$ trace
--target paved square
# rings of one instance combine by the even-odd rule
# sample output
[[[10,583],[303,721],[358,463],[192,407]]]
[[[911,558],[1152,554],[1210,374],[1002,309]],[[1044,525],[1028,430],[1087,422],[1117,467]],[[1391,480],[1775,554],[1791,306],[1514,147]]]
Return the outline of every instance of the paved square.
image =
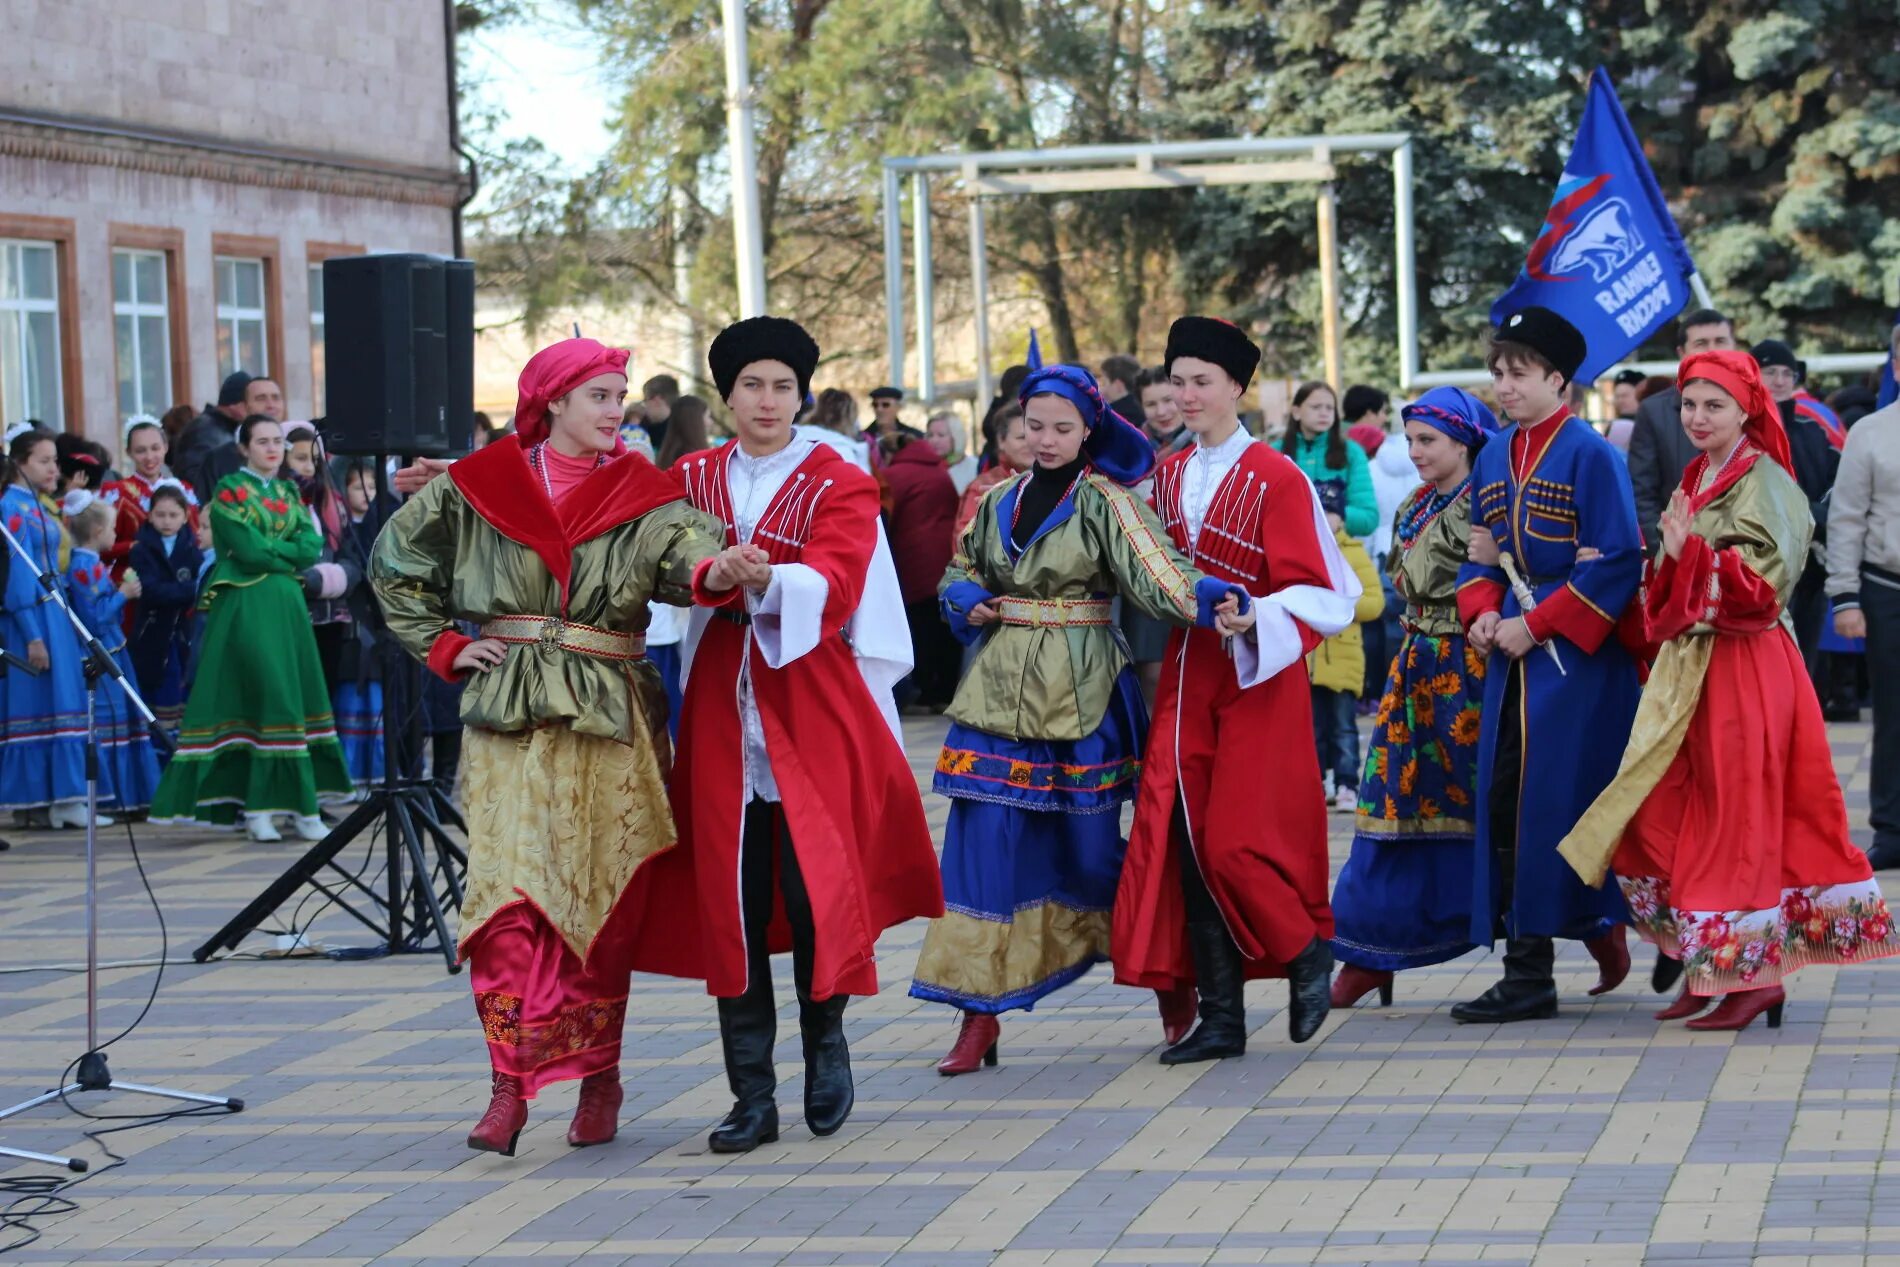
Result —
[[[1248,987],[1251,1051],[1243,1060],[1163,1069],[1154,1000],[1095,973],[1033,1013],[1005,1017],[999,1068],[945,1080],[932,1067],[956,1033],[953,1013],[905,995],[924,926],[896,928],[880,944],[884,993],[849,1010],[858,1108],[840,1135],[817,1141],[802,1128],[795,1006],[781,1010],[782,1143],[739,1158],[710,1155],[704,1137],[728,1105],[711,1002],[696,984],[637,978],[628,1023],[621,1136],[609,1146],[575,1152],[563,1140],[576,1084],[553,1087],[535,1104],[516,1159],[469,1152],[462,1139],[487,1099],[487,1063],[465,981],[428,954],[367,961],[238,958],[192,966],[188,953],[286,866],[300,848],[175,829],[139,828],[140,847],[171,932],[171,966],[151,1017],[110,1053],[117,1077],[244,1098],[242,1115],[170,1122],[107,1137],[129,1163],[77,1187],[78,1213],[40,1220],[42,1239],[11,1257],[29,1263],[382,1264],[1044,1264],[1365,1263],[1629,1265],[1647,1263],[1900,1264],[1900,1145],[1892,1140],[1900,1035],[1900,964],[1804,971],[1793,980],[1785,1027],[1703,1036],[1652,1021],[1645,950],[1628,985],[1596,1002],[1583,999],[1594,968],[1575,946],[1559,959],[1560,1017],[1493,1030],[1454,1026],[1445,1006],[1485,988],[1497,970],[1484,954],[1400,976],[1395,1007],[1336,1015],[1311,1045],[1287,1044],[1280,983]],[[76,833],[16,833],[0,862],[0,969],[83,960],[83,845]],[[49,970],[0,974],[0,1106],[42,1091],[84,1047],[84,976]],[[157,932],[120,828],[102,837],[102,960],[153,959]],[[78,1118],[53,1105],[0,1123],[0,1144],[101,1158]],[[1835,725],[1832,740],[1857,830],[1866,827],[1868,726]],[[138,1015],[155,969],[129,966],[104,973],[100,1025],[109,1036]],[[332,908],[311,929],[324,945],[363,945],[367,932]],[[911,719],[908,748],[925,785],[942,723]],[[85,1097],[92,1112],[137,1112],[153,1100]],[[1351,822],[1332,815],[1334,866],[1344,858]],[[0,1159],[0,1177],[53,1174]],[[790,1004],[789,960],[780,960],[779,999]],[[926,797],[939,835],[947,803]]]

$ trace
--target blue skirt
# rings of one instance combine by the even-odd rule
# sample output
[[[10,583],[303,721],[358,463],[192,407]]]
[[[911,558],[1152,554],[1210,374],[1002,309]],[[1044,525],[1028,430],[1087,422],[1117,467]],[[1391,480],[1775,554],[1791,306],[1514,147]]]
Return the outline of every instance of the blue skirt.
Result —
[[[361,682],[347,681],[338,684],[332,696],[338,736],[346,768],[353,782],[361,788],[381,781],[384,774],[383,703],[382,684],[378,681]]]
[[[1331,945],[1339,961],[1372,970],[1395,971],[1449,961],[1474,948],[1469,936],[1472,913],[1470,840],[1386,839],[1357,835],[1348,858],[1337,879],[1331,901],[1336,929]]]
[[[681,659],[678,643],[649,646],[647,656],[660,673],[668,701],[668,728],[670,737],[677,743],[681,711],[683,704],[683,692],[681,684]]]
[[[42,604],[49,668],[35,676],[10,666],[0,678],[0,810],[37,808],[85,798],[86,692],[82,652],[70,623],[58,608],[50,603]],[[7,649],[25,659],[27,647],[9,639]]]
[[[95,722],[101,748],[99,795],[102,805],[109,801],[124,811],[144,809],[150,806],[160,777],[160,767],[144,717],[133,709],[117,682],[102,680],[95,683]],[[123,647],[112,654],[121,672],[136,689],[137,679],[129,656]]]
[[[930,924],[909,994],[982,1014],[1025,1009],[1108,959],[1111,916],[1125,849],[1119,810],[1135,793],[1148,722],[1133,671],[1120,674],[1103,721],[1094,733],[1079,741],[1016,741],[953,724],[939,760],[934,789],[952,799],[942,859],[946,915]]]

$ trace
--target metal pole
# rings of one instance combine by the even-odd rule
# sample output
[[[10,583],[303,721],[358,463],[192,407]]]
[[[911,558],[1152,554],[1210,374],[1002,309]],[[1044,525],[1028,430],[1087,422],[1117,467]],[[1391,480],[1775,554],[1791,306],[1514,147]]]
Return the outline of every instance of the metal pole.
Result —
[[[905,356],[903,302],[901,202],[902,196],[902,179],[896,168],[886,165],[883,170],[882,206],[885,284],[886,338],[889,383],[901,389],[903,385]]]
[[[1701,307],[1711,309],[1715,308],[1714,300],[1699,272],[1692,272],[1690,276],[1690,284],[1697,302]]]
[[[691,391],[700,379],[700,355],[698,333],[691,300],[692,251],[688,236],[691,214],[691,205],[685,185],[675,184],[670,193],[669,215],[672,238],[672,263],[674,294],[680,322],[677,362],[686,379],[686,390]]]
[[[911,181],[914,243],[914,283],[916,292],[918,355],[919,362],[917,388],[920,401],[927,409],[935,394],[934,319],[933,265],[929,208],[929,178],[924,172],[913,173]]]
[[[984,211],[981,197],[972,196],[969,201],[971,269],[976,352],[976,386],[975,409],[979,411],[985,408],[993,393],[989,319],[987,309],[989,281],[987,267]]]
[[[1396,249],[1395,272],[1400,365],[1399,380],[1401,389],[1411,389],[1418,375],[1419,355],[1414,221],[1412,145],[1409,139],[1393,151],[1394,199]]]
[[[1338,267],[1339,263],[1336,233],[1336,188],[1330,181],[1321,185],[1316,199],[1322,311],[1322,341],[1326,381],[1339,391],[1343,372],[1340,344]],[[1315,162],[1330,162],[1330,153],[1323,146],[1314,150]]]
[[[732,202],[740,317],[746,318],[764,315],[766,308],[766,283],[753,121],[753,95],[749,81],[746,0],[722,0],[727,84],[727,119],[732,187]]]

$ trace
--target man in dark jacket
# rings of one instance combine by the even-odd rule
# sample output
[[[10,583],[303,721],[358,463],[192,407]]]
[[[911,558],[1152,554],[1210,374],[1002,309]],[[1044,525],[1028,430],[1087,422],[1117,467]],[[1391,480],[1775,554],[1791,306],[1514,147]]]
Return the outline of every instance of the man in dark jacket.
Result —
[[[1787,604],[1798,644],[1812,677],[1818,670],[1820,633],[1827,613],[1825,550],[1827,526],[1840,455],[1818,422],[1797,410],[1797,394],[1805,375],[1805,367],[1787,344],[1776,340],[1763,340],[1750,351],[1762,369],[1763,382],[1778,405],[1787,435],[1796,479],[1808,499],[1815,526],[1810,556]]]
[[[221,386],[216,404],[207,404],[202,412],[181,430],[171,443],[168,464],[175,476],[193,485],[201,503],[207,499],[207,489],[197,487],[196,472],[211,452],[234,441],[236,429],[247,414],[245,392],[253,376],[240,369],[226,377]]]
[[[1682,428],[1680,417],[1681,401],[1679,389],[1672,387],[1641,401],[1629,439],[1627,458],[1639,525],[1648,551],[1653,554],[1660,544],[1660,517],[1688,465],[1698,453]],[[1677,349],[1679,361],[1697,352],[1736,348],[1732,321],[1713,309],[1699,309],[1680,319]]]
[[[235,442],[235,423],[224,440],[205,449],[187,465],[173,464],[174,474],[190,483],[202,503],[207,504],[218,482],[239,469],[245,461]],[[287,418],[282,389],[269,377],[245,375],[237,416],[239,423],[250,417],[261,415],[282,423]],[[232,379],[226,379],[227,389]],[[221,405],[218,413],[225,413]]]

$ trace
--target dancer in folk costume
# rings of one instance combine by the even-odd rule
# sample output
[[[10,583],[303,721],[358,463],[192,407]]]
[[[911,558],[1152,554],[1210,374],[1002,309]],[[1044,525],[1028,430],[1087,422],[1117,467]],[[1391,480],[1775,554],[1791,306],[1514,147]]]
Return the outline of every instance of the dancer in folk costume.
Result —
[[[1629,972],[1625,905],[1615,889],[1591,890],[1556,854],[1556,846],[1614,774],[1640,694],[1636,664],[1615,632],[1640,580],[1642,549],[1629,478],[1610,443],[1566,408],[1565,393],[1587,353],[1584,338],[1566,319],[1549,309],[1531,306],[1509,316],[1493,335],[1486,357],[1499,405],[1516,422],[1479,453],[1474,464],[1471,559],[1460,571],[1459,608],[1473,650],[1488,656],[1480,739],[1471,941],[1484,946],[1504,936],[1503,979],[1478,998],[1454,1006],[1453,1019],[1469,1023],[1500,1023],[1555,1016],[1554,937],[1582,940],[1600,967],[1592,996],[1618,986]]]
[[[3,611],[4,649],[29,663],[32,673],[10,668],[0,678],[0,809],[47,811],[51,827],[85,827],[87,690],[83,650],[65,612],[41,591],[32,571],[2,543],[7,550]],[[54,434],[18,424],[8,429],[6,459],[1,462],[0,514],[15,541],[70,598],[70,586],[63,566],[71,551],[56,505],[49,509],[48,498],[57,485],[59,475]],[[101,814],[97,821],[107,826],[113,821]]]
[[[116,584],[101,554],[113,544],[117,511],[114,505],[82,489],[68,492],[62,504],[67,529],[74,543],[67,571],[67,590],[77,614],[118,666],[127,685],[137,691],[137,678],[127,649],[122,617],[127,603],[141,598],[141,577],[130,571]],[[150,805],[161,773],[144,717],[131,704],[118,682],[102,676],[92,682],[94,727],[98,742],[101,799],[109,796],[121,811],[141,811]]]
[[[99,495],[116,509],[115,540],[103,556],[112,567],[114,581],[122,579],[132,549],[151,510],[151,497],[156,488],[167,485],[178,487],[186,500],[190,527],[196,531],[200,513],[197,498],[186,485],[175,479],[166,463],[169,443],[158,420],[144,414],[127,419],[123,431],[123,447],[130,471],[118,479],[104,483]]]
[[[1361,587],[1340,552],[1312,484],[1290,459],[1249,436],[1239,425],[1236,408],[1259,362],[1259,351],[1240,329],[1216,318],[1184,317],[1171,327],[1165,358],[1194,446],[1167,459],[1157,471],[1155,503],[1172,543],[1210,576],[1248,591],[1259,619],[1247,636],[1229,640],[1205,628],[1175,631],[1164,662],[1130,844],[1115,907],[1113,941],[1117,980],[1160,990],[1197,988],[1201,1022],[1186,1040],[1161,1053],[1164,1064],[1238,1056],[1245,1050],[1244,979],[1285,976],[1290,980],[1289,1031],[1294,1042],[1309,1040],[1327,1015],[1333,924],[1327,898],[1327,814],[1315,747],[1305,654],[1352,623]],[[1263,778],[1262,758],[1273,764],[1273,778]]]
[[[1471,949],[1472,857],[1477,799],[1477,755],[1485,676],[1485,658],[1469,648],[1457,606],[1457,584],[1470,536],[1472,460],[1496,431],[1496,420],[1485,405],[1464,389],[1440,386],[1402,409],[1413,464],[1423,482],[1398,506],[1389,574],[1405,606],[1400,621],[1404,634],[1389,670],[1360,787],[1354,842],[1333,890],[1334,955],[1343,965],[1332,986],[1332,1007],[1348,1007],[1375,989],[1387,1005],[1391,1003],[1394,971],[1448,961]]]
[[[1600,886],[1613,868],[1639,934],[1685,966],[1682,994],[1657,1019],[1688,1018],[1692,1030],[1740,1030],[1765,1011],[1770,1029],[1781,1024],[1784,976],[1805,965],[1858,963],[1900,954],[1900,938],[1865,854],[1854,845],[1820,707],[1792,633],[1789,603],[1804,570],[1813,525],[1807,495],[1795,480],[1781,414],[1749,355],[1717,350],[1685,358],[1678,370],[1684,428],[1698,451],[1661,520],[1663,548],[1651,565],[1643,595],[1647,634],[1661,646],[1616,777],[1558,848],[1585,882]],[[1716,995],[1725,996],[1713,1012],[1698,1016]]]
[[[677,484],[619,441],[628,352],[572,338],[538,351],[521,372],[514,433],[457,462],[395,513],[375,541],[369,573],[392,635],[440,677],[467,683],[463,699],[469,864],[459,935],[492,1065],[492,1099],[468,1141],[470,1148],[512,1154],[531,1099],[553,1081],[582,1079],[568,1142],[577,1147],[612,1140],[623,1095],[619,1069],[636,911],[628,886],[676,843],[664,789],[668,752],[664,690],[642,651],[650,597],[685,604],[696,575],[719,551],[718,525],[683,501]],[[462,631],[463,620],[479,624],[477,638]]]
[[[792,426],[820,354],[810,335],[789,319],[759,316],[726,328],[708,349],[710,372],[735,421],[736,443],[684,456],[676,468],[692,504],[722,520],[729,549],[700,582],[699,599],[683,644],[684,699],[677,761],[670,784],[682,844],[636,876],[639,917],[635,969],[703,980],[717,999],[721,1041],[735,1105],[708,1141],[715,1152],[742,1152],[778,1138],[774,1047],[777,1030],[769,955],[791,950],[805,1067],[804,1120],[814,1135],[830,1135],[842,1126],[855,1101],[843,1017],[848,996],[877,993],[875,941],[884,928],[943,911],[937,866],[914,776],[902,749],[890,687],[910,669],[910,643],[895,571],[878,519],[878,485],[829,445],[794,435]],[[709,581],[741,584],[743,594],[709,593]]]
[[[292,483],[279,476],[285,450],[281,423],[256,415],[239,426],[237,444],[246,465],[216,484],[210,513],[216,556],[202,603],[208,611],[201,651],[204,669],[196,674],[176,748],[153,799],[152,818],[230,824],[242,813],[253,840],[280,841],[272,815],[289,814],[302,838],[320,841],[328,830],[318,814],[317,796],[350,790],[303,594],[303,575],[320,553],[320,538]]]
[[[1018,390],[1036,460],[1032,469],[983,499],[940,586],[943,613],[961,642],[980,646],[948,712],[953,721],[937,765],[934,790],[952,799],[942,863],[948,912],[927,931],[910,993],[960,1008],[963,1027],[938,1072],[957,1075],[995,1061],[1000,1012],[1026,1008],[1110,958],[1110,925],[1122,855],[1121,808],[1134,794],[1148,722],[1137,679],[1111,615],[1114,595],[1173,625],[1250,627],[1238,587],[1203,575],[1166,544],[1160,526],[1130,490],[1155,468],[1154,448],[1139,430],[1109,407],[1087,370],[1064,364],[1032,371]],[[1177,1043],[1192,1023],[1193,995],[1176,989],[1160,996],[1165,1037]]]

